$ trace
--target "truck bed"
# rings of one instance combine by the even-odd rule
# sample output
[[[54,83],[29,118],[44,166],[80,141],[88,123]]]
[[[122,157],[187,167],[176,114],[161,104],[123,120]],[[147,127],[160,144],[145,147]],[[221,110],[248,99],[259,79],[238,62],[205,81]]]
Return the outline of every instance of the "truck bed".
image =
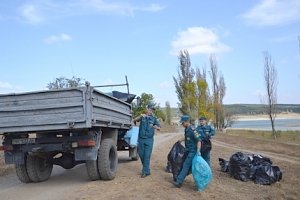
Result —
[[[124,129],[130,129],[132,120],[131,111],[131,105],[94,89],[93,87],[87,86],[87,87],[63,89],[52,90],[13,94],[0,95],[0,134],[22,132],[32,132],[60,130],[81,129],[96,127],[106,127]]]

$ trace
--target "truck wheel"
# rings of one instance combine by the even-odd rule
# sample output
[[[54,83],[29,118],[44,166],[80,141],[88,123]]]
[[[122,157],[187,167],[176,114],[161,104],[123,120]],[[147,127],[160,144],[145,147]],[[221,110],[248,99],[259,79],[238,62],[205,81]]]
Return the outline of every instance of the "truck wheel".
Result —
[[[26,164],[16,164],[15,167],[16,173],[19,180],[24,183],[29,183],[33,181],[29,178],[26,167]]]
[[[129,154],[132,160],[135,161],[139,160],[138,148],[136,147],[134,148],[130,148],[129,152],[130,150]]]
[[[49,163],[47,159],[36,156],[28,155],[27,158],[26,166],[28,175],[30,179],[34,182],[40,182],[48,180],[51,174],[53,168],[53,164]]]
[[[98,164],[97,160],[87,160],[86,162],[86,166],[88,177],[89,177],[91,181],[99,180],[100,178],[100,177],[98,169]]]
[[[100,176],[102,180],[110,180],[114,179],[116,175],[118,162],[117,153],[117,149],[115,144],[112,139],[107,138],[102,140],[101,143],[98,156],[98,167]]]

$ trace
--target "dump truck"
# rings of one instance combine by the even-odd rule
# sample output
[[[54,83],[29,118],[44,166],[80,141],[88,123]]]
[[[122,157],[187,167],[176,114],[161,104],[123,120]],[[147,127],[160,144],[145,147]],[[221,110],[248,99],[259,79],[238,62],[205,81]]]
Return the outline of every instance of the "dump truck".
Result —
[[[58,165],[66,169],[70,169],[79,164],[85,164],[89,178],[92,180],[111,180],[115,178],[117,170],[118,161],[117,150],[128,150],[132,160],[138,160],[137,147],[137,136],[138,128],[132,126],[132,109],[130,103],[110,95],[103,93],[86,83],[83,87],[70,88],[11,94],[4,94],[0,95],[0,137],[2,136],[3,142],[0,146],[0,150],[4,151],[5,164],[14,164],[17,175],[20,181],[25,183],[46,181],[50,177],[54,165]]]

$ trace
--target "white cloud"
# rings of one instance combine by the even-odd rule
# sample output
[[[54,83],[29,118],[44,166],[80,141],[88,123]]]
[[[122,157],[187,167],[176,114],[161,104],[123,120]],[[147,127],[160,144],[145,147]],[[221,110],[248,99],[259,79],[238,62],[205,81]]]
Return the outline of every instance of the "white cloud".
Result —
[[[260,89],[257,89],[257,90],[251,93],[251,95],[256,97],[260,102],[261,103],[265,103],[265,94],[264,90]]]
[[[17,86],[7,82],[4,82],[0,81],[0,93],[5,93],[19,91],[21,90],[21,87],[19,86]]]
[[[63,33],[62,33],[58,35],[53,35],[48,37],[44,39],[44,42],[47,44],[59,43],[68,41],[72,40],[71,36],[67,34]]]
[[[178,55],[179,51],[184,49],[188,50],[190,54],[208,54],[215,53],[226,52],[230,50],[230,47],[220,42],[219,39],[218,35],[211,29],[206,28],[202,27],[191,27],[186,30],[178,32],[177,35],[171,44],[172,49],[171,50],[171,54]]]
[[[248,24],[259,26],[270,26],[288,24],[300,20],[300,1],[298,0],[264,0],[262,1],[256,5],[250,10],[241,16],[244,18],[250,23]]]
[[[121,1],[115,2],[110,1],[106,0],[68,0],[64,1],[44,0],[35,0],[29,4],[25,4],[19,8],[21,17],[26,21],[32,24],[37,24],[41,22],[45,21],[49,19],[56,19],[65,17],[85,15],[102,14],[112,14],[129,16],[133,16],[137,12],[148,12],[152,13],[161,11],[166,7],[159,4],[152,3],[147,5],[134,5],[129,3],[125,3]]]
[[[36,5],[30,4],[28,4],[21,7],[21,16],[24,17],[27,22],[31,24],[37,24],[43,21],[43,17],[40,14],[38,9]]]
[[[90,9],[96,8],[97,11],[100,12],[115,13],[113,14],[128,15],[133,16],[136,11],[154,12],[158,12],[164,9],[165,7],[158,4],[152,4],[145,6],[136,6],[131,4],[116,2],[107,2],[103,0],[84,0],[86,1],[81,1],[82,6],[90,7]]]
[[[116,84],[112,79],[108,78],[109,79],[105,79],[102,83],[101,85],[111,85]]]
[[[297,41],[297,36],[295,35],[284,35],[286,36],[281,36],[272,38],[271,37],[270,42],[277,43],[281,43],[290,42]]]
[[[264,91],[262,89],[258,89],[252,93],[252,95],[260,97],[260,96],[264,96]]]
[[[173,84],[172,83],[168,81],[163,81],[165,82],[161,82],[159,85],[160,88],[163,89],[169,89],[173,87]]]
[[[86,9],[98,12],[111,13],[123,15],[133,15],[134,11],[134,9],[131,5],[124,3],[120,3],[106,2],[102,0],[84,0],[86,1],[81,1],[78,5],[82,4],[83,8],[88,8]]]
[[[157,4],[153,4],[155,3],[151,4],[145,7],[137,7],[136,10],[144,11],[153,12],[157,12],[161,11],[165,9],[165,6],[164,6]]]
[[[6,82],[1,82],[0,80],[0,89],[12,89],[15,87],[11,84]]]

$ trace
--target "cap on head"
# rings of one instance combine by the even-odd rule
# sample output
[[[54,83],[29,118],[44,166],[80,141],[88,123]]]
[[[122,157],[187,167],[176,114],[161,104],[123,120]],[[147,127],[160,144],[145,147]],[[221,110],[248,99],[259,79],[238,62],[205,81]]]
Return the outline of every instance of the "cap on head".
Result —
[[[207,118],[203,116],[202,116],[198,119],[201,120],[207,120]]]
[[[148,104],[147,107],[147,109],[155,110],[154,104]]]
[[[181,123],[186,122],[190,120],[190,117],[187,115],[183,115],[181,118],[180,123],[183,124]]]

